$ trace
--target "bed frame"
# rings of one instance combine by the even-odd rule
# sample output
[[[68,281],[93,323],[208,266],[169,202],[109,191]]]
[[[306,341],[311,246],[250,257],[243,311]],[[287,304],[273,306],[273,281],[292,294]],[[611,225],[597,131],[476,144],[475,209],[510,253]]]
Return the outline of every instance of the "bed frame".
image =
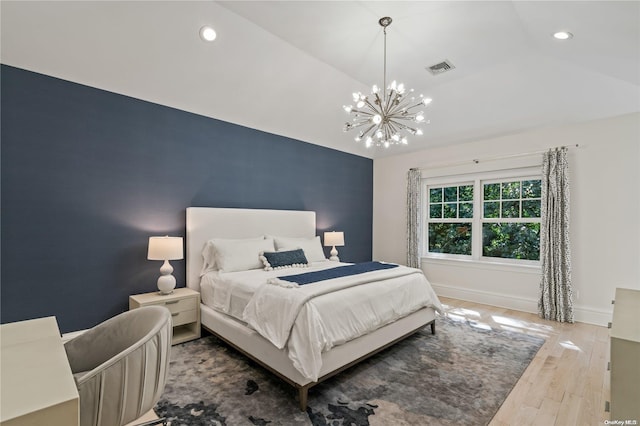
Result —
[[[322,355],[323,365],[317,382],[313,382],[303,376],[294,367],[285,350],[277,348],[244,323],[201,304],[201,321],[204,328],[296,388],[298,392],[300,409],[306,411],[309,388],[326,379],[373,355],[418,331],[427,325],[431,325],[431,331],[435,334],[435,311],[431,308],[424,308],[368,334],[333,348]],[[273,235],[287,237],[303,237],[310,238],[316,235],[315,212],[248,209],[234,209],[191,207],[186,210],[187,245],[186,249],[187,271],[187,287],[200,291],[200,273],[203,261],[201,252],[205,242],[212,238],[248,238],[264,235]]]

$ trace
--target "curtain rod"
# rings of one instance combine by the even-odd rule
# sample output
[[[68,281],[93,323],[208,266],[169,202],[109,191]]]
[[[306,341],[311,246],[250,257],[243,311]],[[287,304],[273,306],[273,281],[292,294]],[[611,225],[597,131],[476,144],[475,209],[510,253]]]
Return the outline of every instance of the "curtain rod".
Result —
[[[419,167],[411,168],[414,170],[427,170],[437,168],[450,167],[469,164],[470,162],[474,164],[478,164],[482,162],[492,161],[513,158],[523,157],[535,155],[544,153],[551,149],[568,148],[572,146],[560,146],[562,147],[549,148],[549,149],[533,151],[524,153],[513,154],[498,156],[490,157],[479,159],[474,159],[456,162],[440,164],[432,165],[434,166]],[[574,147],[578,148],[580,144],[575,144]]]

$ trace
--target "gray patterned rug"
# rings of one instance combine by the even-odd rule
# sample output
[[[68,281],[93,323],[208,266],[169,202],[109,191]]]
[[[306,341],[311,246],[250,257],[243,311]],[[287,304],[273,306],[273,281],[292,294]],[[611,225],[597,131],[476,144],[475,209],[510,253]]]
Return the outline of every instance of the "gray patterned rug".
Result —
[[[486,425],[490,421],[543,343],[543,339],[518,333],[491,329],[479,324],[438,317],[435,335],[431,335],[429,327],[354,367],[310,389],[308,409],[305,413],[299,410],[294,388],[285,383],[212,336],[174,346],[168,382],[162,398],[155,409],[158,415],[167,417],[172,426],[187,425],[453,425]]]

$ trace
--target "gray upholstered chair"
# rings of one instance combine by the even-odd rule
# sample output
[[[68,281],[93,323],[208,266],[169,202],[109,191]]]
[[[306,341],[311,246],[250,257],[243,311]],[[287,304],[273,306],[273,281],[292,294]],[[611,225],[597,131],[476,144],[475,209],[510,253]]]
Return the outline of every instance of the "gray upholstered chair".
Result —
[[[77,386],[80,399],[80,426],[122,426],[139,418],[153,408],[163,393],[169,366],[172,335],[172,326],[171,315],[168,309],[158,306],[147,306],[122,313],[98,325],[66,343],[65,348]]]

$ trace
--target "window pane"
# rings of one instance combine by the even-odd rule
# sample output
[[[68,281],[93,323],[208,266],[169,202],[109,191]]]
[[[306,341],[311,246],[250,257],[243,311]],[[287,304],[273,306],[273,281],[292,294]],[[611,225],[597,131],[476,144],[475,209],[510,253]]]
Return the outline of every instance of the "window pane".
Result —
[[[541,216],[541,200],[523,200],[522,205],[522,217],[531,218],[537,218]]]
[[[449,203],[444,205],[444,217],[447,218],[457,218],[457,204],[455,203]]]
[[[520,182],[503,182],[502,185],[502,199],[520,199]]]
[[[541,198],[541,180],[530,180],[528,181],[522,181],[522,198]]]
[[[462,218],[473,218],[473,203],[460,203],[459,206],[459,217]]]
[[[453,186],[455,187],[445,187],[444,190],[444,201],[447,202],[456,202],[458,198],[457,195],[457,186]]]
[[[443,253],[454,254],[471,255],[471,223],[429,223],[429,252],[436,253]]]
[[[499,218],[500,208],[500,203],[498,202],[484,202],[484,217],[487,218]]]
[[[464,186],[460,186],[459,189],[459,201],[473,201],[473,185],[468,185]]]
[[[520,218],[520,201],[503,201],[502,206],[502,218]]]
[[[443,204],[440,203],[436,204],[431,204],[429,208],[430,212],[429,213],[429,217],[432,218],[442,218],[442,205]]]
[[[482,227],[483,233],[483,256],[492,257],[531,260],[539,260],[539,241],[540,223],[484,223]]]
[[[442,202],[442,188],[434,188],[430,189],[430,202],[435,203]]]
[[[485,184],[484,187],[484,200],[499,200],[500,198],[500,183],[495,183],[493,184]]]

